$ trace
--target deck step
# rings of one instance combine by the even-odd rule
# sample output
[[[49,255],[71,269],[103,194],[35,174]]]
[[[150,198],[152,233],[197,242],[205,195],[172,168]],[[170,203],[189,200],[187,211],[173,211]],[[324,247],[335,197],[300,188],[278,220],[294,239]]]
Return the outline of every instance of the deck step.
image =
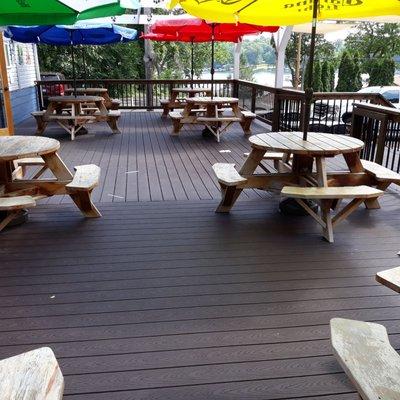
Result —
[[[363,400],[398,400],[400,397],[400,357],[390,344],[386,330],[384,326],[378,324],[339,318],[335,318],[330,321],[331,333],[331,338],[334,354],[336,358],[358,391]]]
[[[244,183],[248,181],[240,175],[235,168],[235,164],[223,163],[216,163],[212,167],[216,175],[219,182],[227,186],[234,186]]]

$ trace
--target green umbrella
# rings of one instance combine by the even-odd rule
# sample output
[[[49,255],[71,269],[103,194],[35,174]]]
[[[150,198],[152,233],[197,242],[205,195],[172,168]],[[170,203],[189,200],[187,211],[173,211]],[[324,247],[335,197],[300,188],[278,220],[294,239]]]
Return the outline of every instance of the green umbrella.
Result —
[[[0,26],[11,25],[38,25],[73,24],[79,20],[91,19],[124,14],[127,8],[136,9],[140,7],[138,0],[35,0],[2,0],[0,3]]]

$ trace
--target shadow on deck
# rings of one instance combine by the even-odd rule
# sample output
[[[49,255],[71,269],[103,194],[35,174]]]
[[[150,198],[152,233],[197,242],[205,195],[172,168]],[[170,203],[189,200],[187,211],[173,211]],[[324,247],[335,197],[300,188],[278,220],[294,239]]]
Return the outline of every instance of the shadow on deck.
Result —
[[[170,123],[161,121],[157,113],[128,113],[123,120],[124,134],[113,137],[106,132],[79,138],[75,142],[63,141],[62,156],[70,165],[94,162],[102,165],[104,178],[99,207],[104,218],[85,221],[71,204],[46,204],[33,209],[28,224],[5,231],[1,238],[0,359],[47,344],[54,350],[66,379],[65,399],[82,400],[217,400],[282,399],[357,400],[356,393],[332,355],[329,337],[329,321],[333,316],[380,322],[387,327],[394,348],[400,349],[400,297],[374,281],[376,271],[399,265],[399,195],[393,192],[384,196],[382,210],[368,211],[362,207],[336,229],[335,244],[330,245],[321,240],[319,227],[308,217],[284,217],[277,212],[279,198],[249,191],[246,198],[239,202],[230,215],[214,214],[219,194],[209,170],[210,163],[223,160],[239,163],[248,145],[239,132],[229,135],[219,144],[186,132],[178,139],[169,137]],[[167,191],[176,185],[180,187],[180,195]],[[123,199],[110,197],[109,193],[123,193]],[[19,132],[29,133],[28,126],[22,126]],[[52,136],[64,135],[54,129]],[[218,153],[229,148],[232,153]]]

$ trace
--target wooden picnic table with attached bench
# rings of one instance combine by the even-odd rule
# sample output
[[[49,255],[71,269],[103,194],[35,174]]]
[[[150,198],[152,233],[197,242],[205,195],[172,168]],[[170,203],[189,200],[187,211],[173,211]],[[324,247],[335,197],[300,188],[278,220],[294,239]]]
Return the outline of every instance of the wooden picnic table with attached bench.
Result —
[[[119,109],[121,102],[120,100],[111,98],[109,95],[107,88],[85,87],[87,88],[76,88],[76,92],[78,95],[95,96],[104,97],[104,104],[107,109],[115,110]],[[66,95],[74,95],[74,88],[68,88],[64,90]]]
[[[95,165],[84,165],[75,167],[75,174],[71,173],[58,154],[60,144],[57,140],[43,137],[27,136],[11,136],[9,137],[0,137],[0,210],[8,213],[0,223],[0,231],[7,225],[21,214],[24,209],[36,206],[37,200],[55,195],[61,195],[68,194],[86,217],[97,217],[102,216],[91,200],[91,192],[98,185],[100,176],[100,168]],[[42,173],[48,171],[52,173],[53,178],[43,179],[37,175],[30,179],[25,178],[21,173],[20,161],[25,168],[30,165],[35,166],[40,166]]]
[[[228,129],[230,125],[236,122],[241,125],[246,136],[251,134],[250,126],[256,115],[249,111],[241,110],[239,106],[239,101],[237,98],[223,97],[193,97],[186,100],[186,104],[182,112],[171,112],[169,113],[174,125],[173,134],[178,135],[184,124],[201,124],[206,126],[212,134],[216,137],[219,143],[222,134]],[[230,115],[223,114],[228,111]]]
[[[76,133],[88,123],[99,122],[106,122],[110,127],[113,133],[120,133],[117,124],[121,112],[117,110],[107,110],[104,103],[104,98],[99,96],[55,96],[49,98],[49,103],[46,111],[38,111],[32,113],[37,123],[37,134],[42,134],[50,122],[56,122],[71,135],[71,140],[74,140]],[[96,108],[88,107],[89,104],[94,104]]]
[[[238,172],[232,164],[215,164],[213,167],[221,187],[222,199],[216,212],[229,212],[243,189],[248,188],[279,191],[283,197],[292,198],[323,227],[324,236],[329,242],[333,242],[333,227],[352,213],[363,201],[369,209],[379,208],[378,198],[391,183],[400,183],[400,175],[370,161],[361,160],[359,154],[364,145],[362,141],[348,136],[309,132],[307,142],[302,139],[303,132],[271,132],[253,136],[249,138],[252,148],[244,164]],[[288,157],[281,161],[277,172],[258,174],[254,172],[261,165],[265,156],[271,152],[280,152],[284,154],[294,156],[290,162]],[[338,156],[342,154],[350,171],[327,173],[326,158]],[[343,199],[352,200],[333,217],[330,210],[336,210],[339,202]],[[307,202],[307,200],[317,201],[321,210],[320,215],[314,211]],[[315,163],[316,172],[312,171]]]
[[[167,117],[170,111],[172,111],[177,108],[185,108],[187,98],[191,98],[197,96],[203,95],[207,96],[211,96],[212,91],[211,88],[196,88],[180,87],[172,88],[170,98],[168,99],[164,99],[160,100],[163,110],[162,116]]]

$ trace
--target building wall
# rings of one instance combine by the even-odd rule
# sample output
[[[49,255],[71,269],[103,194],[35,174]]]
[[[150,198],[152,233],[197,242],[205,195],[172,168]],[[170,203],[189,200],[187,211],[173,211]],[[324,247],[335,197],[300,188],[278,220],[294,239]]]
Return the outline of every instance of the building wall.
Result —
[[[38,109],[35,86],[35,82],[38,78],[38,66],[35,45],[31,44],[16,43],[8,39],[4,38],[5,50],[7,61],[7,74],[8,76],[14,123],[17,124],[30,116],[30,113]]]

